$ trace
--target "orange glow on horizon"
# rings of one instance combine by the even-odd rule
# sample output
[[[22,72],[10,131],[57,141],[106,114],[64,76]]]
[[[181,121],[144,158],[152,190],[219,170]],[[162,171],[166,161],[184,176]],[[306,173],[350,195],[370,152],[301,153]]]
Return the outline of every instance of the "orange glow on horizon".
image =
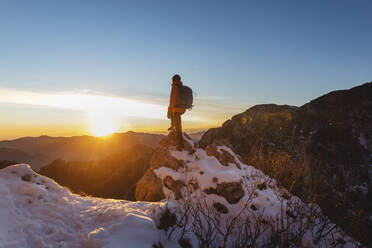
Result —
[[[82,136],[87,135],[101,137],[109,136],[114,133],[119,133],[128,131],[161,134],[167,134],[169,125],[168,121],[164,121],[164,123],[157,125],[131,125],[127,124],[126,126],[120,125],[120,129],[118,125],[113,126],[104,124],[100,127],[101,123],[96,126],[74,126],[68,125],[58,126],[44,125],[46,126],[32,125],[6,126],[0,125],[0,140],[10,140],[25,137],[38,137],[42,135],[46,135],[55,137],[59,137]],[[214,127],[220,126],[222,124],[216,123],[209,123],[209,125],[199,125],[191,123],[184,124],[184,131],[189,133],[202,131]]]
[[[103,136],[107,136],[115,132],[119,131],[119,126],[117,126],[114,122],[110,120],[100,119],[101,120],[96,120],[91,131],[94,136],[102,137]]]
[[[37,137],[43,135],[64,137],[85,135],[104,136],[117,132],[125,132],[129,131],[166,134],[171,121],[166,117],[167,109],[167,98],[162,101],[156,101],[150,97],[146,99],[135,99],[123,97],[92,94],[84,92],[71,93],[67,92],[53,93],[26,91],[0,88],[0,104],[5,104],[0,122],[0,140],[9,139],[14,139],[27,136]],[[240,112],[233,106],[222,104],[195,99],[196,106],[191,112],[187,111],[182,117],[183,130],[187,132],[196,132],[219,126],[235,112]]]

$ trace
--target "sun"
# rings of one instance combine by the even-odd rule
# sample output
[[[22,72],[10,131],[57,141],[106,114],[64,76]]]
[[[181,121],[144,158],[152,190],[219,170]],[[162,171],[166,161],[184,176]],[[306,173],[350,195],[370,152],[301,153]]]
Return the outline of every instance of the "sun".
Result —
[[[103,118],[99,118],[94,121],[93,126],[91,130],[92,134],[99,137],[107,136],[115,132],[119,131],[119,126],[117,126],[113,120],[111,120]]]

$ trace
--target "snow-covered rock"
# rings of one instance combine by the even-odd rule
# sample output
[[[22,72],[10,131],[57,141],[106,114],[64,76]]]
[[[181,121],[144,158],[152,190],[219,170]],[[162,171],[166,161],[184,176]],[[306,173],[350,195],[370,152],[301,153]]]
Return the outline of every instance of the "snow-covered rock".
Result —
[[[256,241],[255,245],[262,245],[267,244],[267,240],[272,239],[275,232],[287,232],[286,235],[300,235],[299,243],[304,247],[324,247],[328,246],[349,247],[355,247],[356,243],[323,215],[319,207],[314,204],[306,204],[283,188],[279,187],[276,181],[253,167],[242,163],[239,157],[226,145],[218,144],[213,144],[203,149],[199,148],[195,149],[193,143],[188,137],[184,135],[185,143],[189,143],[191,148],[178,151],[170,141],[162,141],[151,162],[150,169],[137,185],[137,200],[147,200],[155,198],[148,192],[154,192],[158,200],[162,198],[172,202],[180,207],[174,211],[181,219],[185,214],[185,202],[192,205],[199,210],[208,212],[208,219],[213,211],[208,207],[213,207],[219,214],[212,213],[213,218],[221,218],[222,222],[227,222],[237,216],[242,221],[249,219],[249,223],[268,222],[264,231]],[[199,216],[189,216],[190,222],[186,228],[190,230],[187,236],[191,243],[197,239],[192,230],[192,222]],[[219,245],[223,243],[222,234],[216,234],[213,245]],[[143,198],[144,194],[138,192],[145,192],[148,194]],[[148,180],[154,183],[149,185]]]
[[[151,247],[155,243],[161,242],[166,245],[175,245],[166,240],[162,232],[158,229],[153,217],[161,203],[134,202],[87,197],[83,197],[70,193],[67,189],[60,186],[51,179],[37,174],[26,164],[18,164],[6,168],[0,171],[0,247],[26,247],[31,248],[50,247]]]

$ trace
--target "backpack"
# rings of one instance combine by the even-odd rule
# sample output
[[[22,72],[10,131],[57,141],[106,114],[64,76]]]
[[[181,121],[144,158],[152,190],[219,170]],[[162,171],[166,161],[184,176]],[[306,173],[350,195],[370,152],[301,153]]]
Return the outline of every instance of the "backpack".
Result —
[[[179,97],[177,107],[179,107],[187,109],[191,109],[193,106],[193,92],[191,88],[187,86],[181,85],[179,85]]]

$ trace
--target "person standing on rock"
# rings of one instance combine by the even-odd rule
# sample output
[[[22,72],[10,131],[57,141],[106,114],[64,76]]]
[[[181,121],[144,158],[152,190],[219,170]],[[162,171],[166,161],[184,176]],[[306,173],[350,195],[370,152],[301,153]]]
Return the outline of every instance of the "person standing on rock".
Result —
[[[176,133],[178,145],[177,144],[177,149],[180,150],[184,149],[182,130],[181,115],[185,113],[186,109],[192,109],[193,96],[192,91],[189,87],[183,85],[180,75],[176,74],[172,78],[172,87],[170,96],[170,100],[167,115],[168,119],[171,119],[171,127],[167,130],[173,131]]]

